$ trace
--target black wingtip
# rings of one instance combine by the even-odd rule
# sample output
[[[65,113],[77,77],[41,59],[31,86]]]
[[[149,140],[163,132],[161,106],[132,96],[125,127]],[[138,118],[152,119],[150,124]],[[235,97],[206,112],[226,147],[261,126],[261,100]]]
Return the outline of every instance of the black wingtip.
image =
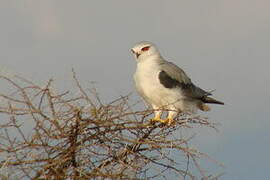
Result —
[[[217,104],[224,105],[224,102],[222,102],[210,97],[205,97],[201,100],[205,103]]]

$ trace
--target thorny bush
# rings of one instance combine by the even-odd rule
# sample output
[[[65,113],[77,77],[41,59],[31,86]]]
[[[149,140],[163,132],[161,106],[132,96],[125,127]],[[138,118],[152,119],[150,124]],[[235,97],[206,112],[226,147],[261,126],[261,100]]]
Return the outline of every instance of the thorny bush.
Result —
[[[130,105],[129,96],[121,97],[107,104],[103,103],[95,89],[83,89],[73,72],[73,79],[79,92],[74,94],[68,91],[59,93],[52,88],[53,81],[49,80],[45,86],[41,87],[23,78],[16,76],[12,78],[1,76],[1,84],[9,88],[8,93],[0,93],[0,175],[2,179],[173,179],[217,179],[219,176],[212,176],[206,173],[199,164],[201,157],[211,159],[206,155],[193,148],[189,147],[188,142],[192,137],[182,137],[179,132],[183,129],[192,128],[196,125],[215,128],[215,124],[210,123],[208,119],[190,115],[180,115],[172,126],[157,124],[150,124],[149,120],[153,110],[133,111],[134,104]],[[193,171],[199,172],[196,177]]]

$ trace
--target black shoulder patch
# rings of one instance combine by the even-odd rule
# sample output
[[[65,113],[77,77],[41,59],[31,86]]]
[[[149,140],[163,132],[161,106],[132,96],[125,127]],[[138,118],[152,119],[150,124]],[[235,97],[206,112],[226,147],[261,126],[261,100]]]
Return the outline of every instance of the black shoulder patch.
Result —
[[[174,88],[178,86],[180,86],[180,82],[179,82],[176,80],[170,77],[165,71],[161,71],[159,74],[159,80],[162,85],[167,88]]]
[[[188,97],[202,100],[205,96],[211,95],[211,93],[205,91],[198,87],[197,87],[192,83],[187,83],[180,82],[177,80],[169,76],[165,71],[161,71],[159,74],[159,80],[162,85],[166,88],[181,88],[181,89],[186,96]]]

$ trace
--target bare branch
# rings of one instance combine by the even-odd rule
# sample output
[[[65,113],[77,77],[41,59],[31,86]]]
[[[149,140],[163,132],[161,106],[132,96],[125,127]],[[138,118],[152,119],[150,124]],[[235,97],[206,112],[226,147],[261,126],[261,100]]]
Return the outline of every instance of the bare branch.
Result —
[[[3,169],[16,174],[8,174],[8,178],[49,179],[150,179],[174,177],[176,179],[197,179],[193,172],[199,171],[203,179],[216,179],[220,176],[209,176],[198,163],[202,157],[221,165],[211,158],[195,149],[188,146],[189,142],[194,136],[180,137],[178,132],[184,129],[191,129],[198,125],[215,129],[217,125],[204,118],[187,114],[179,116],[174,125],[168,127],[161,124],[150,124],[149,120],[154,110],[134,111],[134,103],[129,101],[130,94],[114,100],[107,104],[103,104],[95,89],[88,94],[82,87],[73,70],[73,78],[80,93],[73,94],[68,91],[58,93],[52,86],[53,81],[49,80],[43,88],[24,78],[11,79],[0,75],[0,80],[12,87],[9,93],[0,93],[2,101],[0,108],[0,115],[3,119],[0,124],[0,177]],[[191,165],[197,168],[190,168]]]

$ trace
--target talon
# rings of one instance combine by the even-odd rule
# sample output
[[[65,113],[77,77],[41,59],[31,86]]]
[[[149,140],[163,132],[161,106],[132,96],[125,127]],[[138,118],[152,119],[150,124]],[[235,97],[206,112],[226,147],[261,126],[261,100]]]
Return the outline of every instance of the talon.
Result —
[[[166,119],[166,122],[169,127],[173,122],[175,120],[173,118],[170,118]]]
[[[149,121],[152,123],[159,122],[165,124],[169,126],[173,123],[174,119],[172,118],[163,119],[159,118],[153,118]]]
[[[153,118],[150,120],[151,122],[152,123],[158,122],[163,123],[167,123],[167,119],[163,120],[165,119],[157,118]]]

